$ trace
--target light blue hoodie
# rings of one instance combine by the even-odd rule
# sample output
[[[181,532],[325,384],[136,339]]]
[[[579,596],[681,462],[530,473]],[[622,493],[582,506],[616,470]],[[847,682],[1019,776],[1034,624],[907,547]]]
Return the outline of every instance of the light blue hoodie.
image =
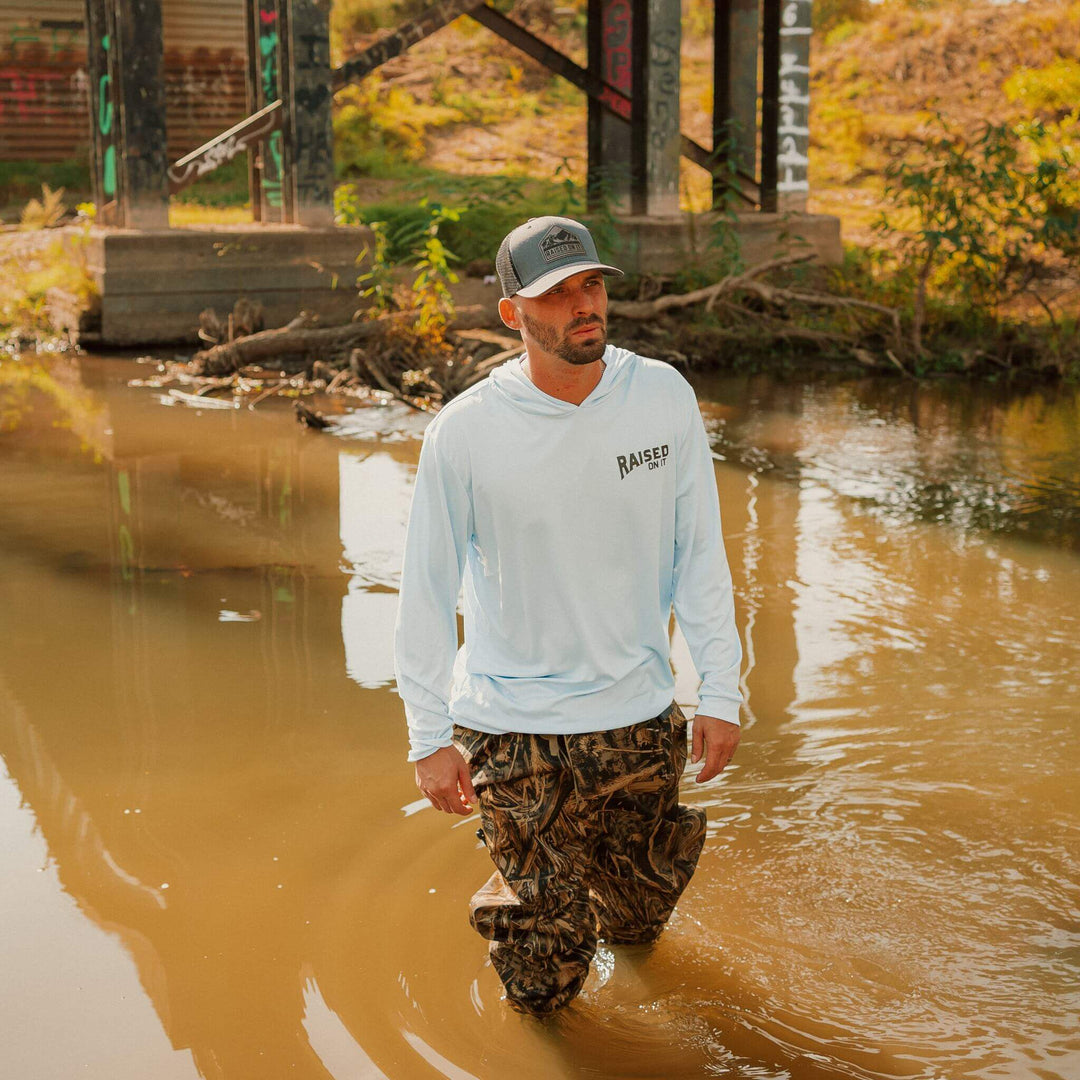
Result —
[[[451,743],[453,723],[485,732],[519,731],[564,734],[621,727],[659,715],[673,700],[674,681],[669,660],[669,622],[672,605],[702,681],[698,713],[738,723],[741,650],[734,619],[732,584],[724,549],[712,458],[693,390],[678,372],[664,363],[608,346],[601,381],[579,407],[547,395],[529,380],[518,357],[449,403],[428,426],[421,452],[406,540],[395,644],[398,690],[406,706],[413,762]],[[459,650],[456,605],[464,582],[464,644]]]

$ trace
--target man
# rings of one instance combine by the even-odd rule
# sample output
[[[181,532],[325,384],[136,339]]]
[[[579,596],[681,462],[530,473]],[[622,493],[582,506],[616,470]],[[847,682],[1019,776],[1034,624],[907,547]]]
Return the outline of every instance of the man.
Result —
[[[648,943],[658,936],[695,868],[705,832],[705,813],[678,805],[678,785],[686,760],[686,720],[672,700],[674,685],[669,659],[669,622],[672,605],[703,681],[693,731],[693,760],[706,759],[697,782],[710,780],[727,765],[739,740],[738,640],[711,455],[692,388],[671,366],[606,345],[606,276],[622,272],[601,262],[586,227],[565,217],[542,217],[519,226],[504,239],[498,254],[502,321],[522,335],[525,352],[449,403],[427,428],[419,464],[405,550],[396,641],[398,687],[405,704],[418,786],[435,808],[464,815],[479,801],[483,838],[497,871],[471,901],[471,925],[490,942],[491,958],[515,1009],[543,1017],[568,1003],[582,988],[599,936],[612,943]],[[459,651],[455,604],[464,579],[464,644]]]

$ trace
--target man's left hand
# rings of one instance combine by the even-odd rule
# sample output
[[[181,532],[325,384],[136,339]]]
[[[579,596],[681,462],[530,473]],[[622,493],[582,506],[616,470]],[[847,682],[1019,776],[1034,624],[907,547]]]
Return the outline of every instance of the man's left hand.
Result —
[[[741,731],[740,726],[714,717],[696,715],[692,723],[692,762],[697,763],[705,753],[705,763],[696,778],[697,783],[704,783],[719,774],[727,765],[733,756],[740,739]]]

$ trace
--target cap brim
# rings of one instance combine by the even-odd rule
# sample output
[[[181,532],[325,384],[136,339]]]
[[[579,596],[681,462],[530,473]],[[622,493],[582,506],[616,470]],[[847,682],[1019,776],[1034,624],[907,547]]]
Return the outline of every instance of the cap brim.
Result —
[[[596,262],[583,262],[563,266],[552,270],[538,278],[529,285],[518,290],[514,295],[526,298],[534,298],[541,295],[568,277],[590,270],[600,270],[606,275],[623,276],[623,271],[609,265]]]

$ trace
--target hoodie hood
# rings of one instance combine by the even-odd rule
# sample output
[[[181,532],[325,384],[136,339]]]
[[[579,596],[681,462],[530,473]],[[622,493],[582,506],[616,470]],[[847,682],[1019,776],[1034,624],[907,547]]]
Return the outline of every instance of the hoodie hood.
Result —
[[[531,414],[554,416],[571,416],[582,410],[600,406],[631,373],[639,361],[637,355],[629,350],[608,345],[603,355],[605,369],[598,384],[584,401],[578,405],[553,397],[538,388],[523,371],[524,353],[501,366],[490,374],[488,381],[502,397],[515,407]]]

